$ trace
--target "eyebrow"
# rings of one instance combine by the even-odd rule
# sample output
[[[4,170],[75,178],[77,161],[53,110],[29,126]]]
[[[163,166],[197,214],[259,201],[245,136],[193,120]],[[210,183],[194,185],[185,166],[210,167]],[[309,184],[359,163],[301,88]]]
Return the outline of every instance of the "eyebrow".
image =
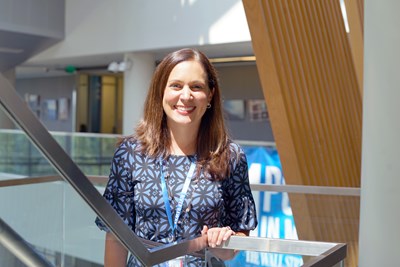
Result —
[[[195,80],[190,82],[189,83],[189,84],[198,83],[207,84],[207,81]],[[168,80],[168,83],[173,82],[183,82],[183,81],[178,79],[174,79],[172,80]]]

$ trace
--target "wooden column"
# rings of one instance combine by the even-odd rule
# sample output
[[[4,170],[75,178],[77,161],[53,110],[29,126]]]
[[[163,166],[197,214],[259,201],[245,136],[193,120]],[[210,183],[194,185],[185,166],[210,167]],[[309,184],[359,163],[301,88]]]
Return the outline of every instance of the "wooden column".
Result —
[[[355,64],[348,36],[345,30],[339,1],[323,0],[243,0],[246,15],[250,31],[260,79],[271,119],[271,123],[285,178],[287,184],[351,187],[360,187],[362,101],[361,87],[355,68]],[[339,242],[344,242],[349,245],[347,265],[357,266],[359,210],[359,197],[351,197],[305,195],[291,194],[290,198],[299,239]]]

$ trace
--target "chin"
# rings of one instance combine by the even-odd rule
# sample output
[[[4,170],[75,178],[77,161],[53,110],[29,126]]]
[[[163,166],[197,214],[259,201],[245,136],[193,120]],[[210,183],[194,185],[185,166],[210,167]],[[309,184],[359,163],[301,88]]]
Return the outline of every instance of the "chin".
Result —
[[[179,125],[190,125],[194,123],[193,121],[177,121],[175,122]]]
[[[180,125],[184,126],[196,124],[195,123],[193,120],[183,119],[179,119],[177,120],[172,120],[172,122],[176,125]]]

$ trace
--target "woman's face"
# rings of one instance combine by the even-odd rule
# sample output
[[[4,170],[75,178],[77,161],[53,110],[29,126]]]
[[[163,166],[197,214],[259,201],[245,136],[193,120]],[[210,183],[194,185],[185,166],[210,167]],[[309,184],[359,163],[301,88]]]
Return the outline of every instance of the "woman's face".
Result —
[[[173,68],[170,74],[164,91],[163,102],[163,108],[167,118],[168,127],[185,126],[198,127],[207,108],[207,106],[211,101],[213,93],[208,86],[207,75],[201,64],[197,61],[193,60],[191,61],[185,61],[178,64]]]

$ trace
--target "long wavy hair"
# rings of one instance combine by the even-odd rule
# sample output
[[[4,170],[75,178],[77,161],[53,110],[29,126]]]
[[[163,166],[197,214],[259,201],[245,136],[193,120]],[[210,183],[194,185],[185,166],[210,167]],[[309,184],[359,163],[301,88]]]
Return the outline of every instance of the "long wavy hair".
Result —
[[[181,62],[194,60],[200,62],[207,74],[207,80],[209,89],[214,91],[211,103],[211,107],[207,109],[201,120],[197,139],[196,152],[198,163],[198,170],[201,168],[212,180],[221,180],[229,176],[229,159],[230,153],[229,144],[230,140],[225,126],[222,106],[222,102],[218,79],[216,70],[209,60],[200,50],[186,48],[168,54],[158,65],[151,81],[144,106],[144,115],[142,120],[138,123],[133,137],[139,141],[141,152],[153,157],[168,157],[170,154],[171,139],[167,124],[167,118],[162,106],[164,92],[169,76],[174,67]]]

